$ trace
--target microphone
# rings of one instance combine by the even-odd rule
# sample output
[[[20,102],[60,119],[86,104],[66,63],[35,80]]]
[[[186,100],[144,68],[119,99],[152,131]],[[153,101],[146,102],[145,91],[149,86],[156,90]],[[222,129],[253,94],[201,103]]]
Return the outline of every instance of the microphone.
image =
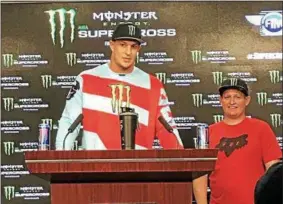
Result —
[[[63,150],[65,150],[65,141],[68,135],[73,132],[78,125],[82,120],[83,118],[83,114],[80,114],[71,125],[68,129],[68,131],[64,138],[63,143]]]
[[[159,122],[163,125],[166,130],[171,133],[173,132],[173,129],[164,118],[163,116],[159,116],[158,118]]]

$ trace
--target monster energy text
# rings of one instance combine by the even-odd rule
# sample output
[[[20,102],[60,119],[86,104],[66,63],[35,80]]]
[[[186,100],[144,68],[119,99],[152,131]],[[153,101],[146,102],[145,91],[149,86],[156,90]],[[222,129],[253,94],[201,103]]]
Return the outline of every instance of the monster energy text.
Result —
[[[4,189],[4,195],[6,200],[10,200],[15,197],[15,186],[5,186],[3,187]]]
[[[4,148],[4,150],[5,154],[9,156],[13,154],[15,150],[14,143],[15,142],[3,142]]]
[[[203,95],[201,94],[192,94],[193,100],[193,102],[194,106],[199,107],[203,104]]]
[[[9,97],[7,98],[3,98],[4,110],[9,111],[13,110],[14,108],[14,98]]]
[[[197,64],[202,61],[202,52],[199,50],[193,50],[191,51],[192,61],[196,64]]]
[[[50,75],[41,75],[42,86],[46,89],[52,86],[52,76]]]
[[[66,55],[67,64],[71,66],[75,65],[77,62],[76,53],[65,53]]]
[[[265,92],[260,92],[255,94],[257,94],[257,100],[258,104],[262,106],[266,104],[267,104],[267,93]]]
[[[56,45],[56,14],[58,14],[59,18],[59,22],[60,27],[59,34],[61,48],[63,48],[64,44],[64,33],[66,26],[67,21],[66,16],[69,15],[69,21],[71,29],[70,39],[71,43],[74,41],[75,31],[75,22],[76,10],[74,9],[67,10],[64,8],[59,8],[61,9],[52,10],[48,10],[44,12],[48,14],[49,14],[49,21],[51,29],[51,32],[50,32],[53,44]]]
[[[14,63],[13,54],[2,54],[3,60],[3,66],[5,67],[9,67],[13,65]]]

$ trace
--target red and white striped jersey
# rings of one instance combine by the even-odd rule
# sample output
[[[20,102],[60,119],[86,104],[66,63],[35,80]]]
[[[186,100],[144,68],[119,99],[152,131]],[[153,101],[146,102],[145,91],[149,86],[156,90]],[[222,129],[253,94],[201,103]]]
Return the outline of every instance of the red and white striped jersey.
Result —
[[[83,130],[82,143],[83,149],[92,150],[121,149],[121,134],[119,117],[120,107],[128,106],[134,109],[138,116],[139,127],[136,132],[136,149],[151,149],[155,135],[159,139],[161,146],[165,149],[170,149],[183,148],[182,142],[172,116],[166,93],[161,82],[153,76],[135,67],[131,73],[127,74],[119,74],[112,71],[106,63],[95,68],[85,71],[78,75],[75,86],[69,92],[64,110],[60,120],[56,140],[56,149],[62,149],[63,145],[63,141],[69,127],[79,114],[83,113]],[[80,127],[77,127],[75,131],[68,136],[65,142],[65,149],[71,149],[75,140],[78,135]],[[173,129],[173,133],[168,132],[158,120],[159,115],[163,117]]]

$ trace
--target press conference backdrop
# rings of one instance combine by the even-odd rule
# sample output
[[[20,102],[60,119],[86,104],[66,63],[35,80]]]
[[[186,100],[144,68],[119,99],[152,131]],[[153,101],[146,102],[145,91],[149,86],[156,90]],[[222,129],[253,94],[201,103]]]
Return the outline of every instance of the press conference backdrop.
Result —
[[[276,134],[278,141],[282,147],[282,12],[282,2],[166,2],[112,3],[102,2],[98,3],[61,3],[29,4],[2,4],[2,25],[1,102],[1,128],[2,142],[1,151],[2,203],[50,203],[50,184],[43,179],[30,175],[24,163],[22,151],[36,150],[38,146],[38,125],[43,122],[52,125],[52,148],[54,148],[54,142],[59,119],[64,107],[66,96],[77,75],[84,70],[93,68],[108,61],[110,56],[109,41],[114,28],[117,24],[130,21],[141,27],[145,42],[136,60],[136,65],[146,72],[156,75],[166,88],[175,120],[186,146],[191,147],[194,135],[194,127],[199,123],[214,123],[224,119],[218,99],[217,87],[227,77],[241,77],[248,83],[252,91],[252,101],[248,109],[248,116],[259,118],[268,122]],[[79,138],[75,149],[81,149]],[[153,143],[154,148],[159,148],[158,143]]]

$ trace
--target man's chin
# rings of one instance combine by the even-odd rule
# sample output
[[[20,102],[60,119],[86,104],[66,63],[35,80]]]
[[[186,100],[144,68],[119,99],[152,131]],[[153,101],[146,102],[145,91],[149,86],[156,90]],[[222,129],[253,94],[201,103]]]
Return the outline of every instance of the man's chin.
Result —
[[[134,64],[123,63],[125,64],[121,64],[120,66],[123,70],[127,70],[130,69],[133,65]]]

